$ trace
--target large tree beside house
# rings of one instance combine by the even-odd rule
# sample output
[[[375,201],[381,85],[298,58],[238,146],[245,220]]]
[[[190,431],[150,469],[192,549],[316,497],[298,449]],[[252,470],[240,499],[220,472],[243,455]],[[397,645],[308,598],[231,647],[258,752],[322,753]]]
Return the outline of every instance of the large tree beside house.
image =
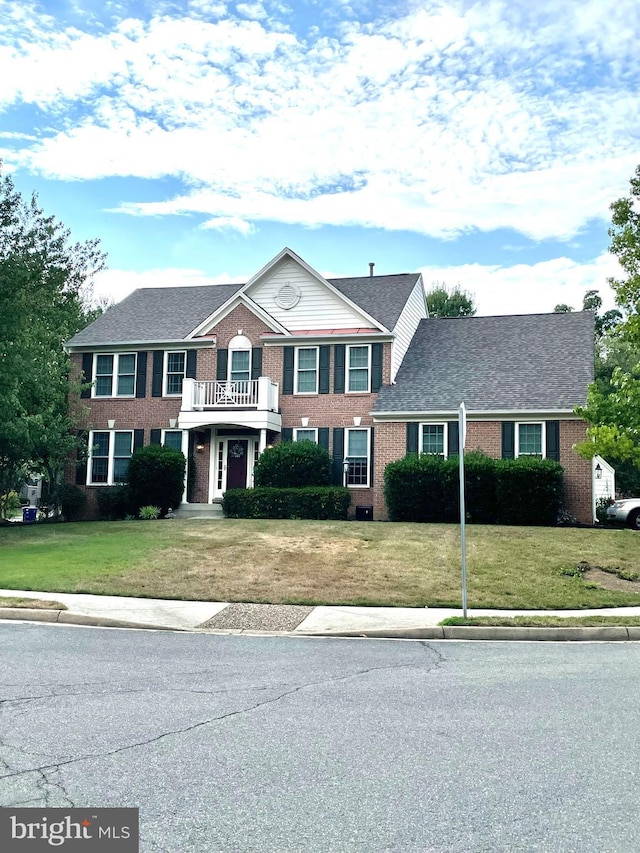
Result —
[[[28,469],[42,471],[56,491],[69,453],[77,443],[76,419],[68,407],[68,397],[73,385],[69,375],[70,362],[62,343],[86,324],[86,308],[92,276],[104,266],[104,256],[96,241],[73,243],[69,232],[60,222],[42,211],[35,196],[25,201],[10,178],[0,175],[0,495],[16,487]]]
[[[327,279],[286,247],[245,283],[139,289],[66,342],[76,368],[87,382],[84,401],[89,408],[86,464],[74,472],[77,485],[87,494],[87,510],[96,512],[98,492],[125,479],[130,457],[137,447],[159,443],[182,450],[188,461],[188,481],[178,515],[217,509],[227,490],[252,488],[257,462],[267,448],[288,441],[313,441],[329,453],[333,482],[348,487],[355,518],[380,520],[389,517],[384,494],[385,466],[409,453],[432,454],[445,458],[455,453],[459,402],[466,402],[468,413],[467,447],[497,458],[538,457],[556,460],[564,467],[565,504],[570,514],[587,523],[593,520],[591,464],[574,453],[572,446],[584,436],[585,426],[573,409],[586,401],[586,387],[593,378],[593,314],[589,312],[512,317],[428,318],[424,281],[418,272]]]

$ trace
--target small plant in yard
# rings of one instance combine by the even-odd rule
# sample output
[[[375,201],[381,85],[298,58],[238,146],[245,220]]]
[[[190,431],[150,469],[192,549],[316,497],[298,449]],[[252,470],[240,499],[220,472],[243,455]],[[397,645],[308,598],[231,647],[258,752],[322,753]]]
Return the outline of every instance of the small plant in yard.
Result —
[[[139,518],[145,520],[154,520],[159,518],[161,511],[160,507],[155,506],[151,505],[147,505],[140,508],[139,513]]]

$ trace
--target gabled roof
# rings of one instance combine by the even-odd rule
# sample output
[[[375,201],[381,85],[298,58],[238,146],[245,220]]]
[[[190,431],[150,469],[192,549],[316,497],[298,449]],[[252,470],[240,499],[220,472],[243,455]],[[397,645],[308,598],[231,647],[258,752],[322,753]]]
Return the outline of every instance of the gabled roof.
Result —
[[[408,299],[421,274],[397,274],[393,275],[326,279],[338,290],[388,329],[393,330]]]
[[[576,405],[585,404],[587,384],[593,379],[594,349],[594,316],[592,312],[422,320],[397,375],[395,385],[381,388],[373,413],[392,412],[404,413],[455,412],[463,401],[469,412],[572,410]]]
[[[142,343],[183,341],[200,322],[223,304],[242,287],[242,283],[232,284],[138,289],[121,302],[111,307],[95,321],[67,342],[67,346],[89,346],[122,343]]]

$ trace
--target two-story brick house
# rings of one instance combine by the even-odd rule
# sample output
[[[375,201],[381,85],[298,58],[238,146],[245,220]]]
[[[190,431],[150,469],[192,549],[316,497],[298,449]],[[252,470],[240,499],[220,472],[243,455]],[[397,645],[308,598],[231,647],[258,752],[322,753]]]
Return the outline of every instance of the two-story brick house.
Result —
[[[97,489],[123,480],[132,451],[147,443],[164,443],[183,450],[191,467],[183,503],[214,504],[229,487],[251,487],[255,461],[267,446],[281,440],[314,440],[333,456],[336,481],[347,481],[355,507],[372,507],[374,519],[385,519],[383,475],[385,465],[409,452],[455,453],[458,404],[464,400],[468,410],[467,447],[503,457],[530,453],[559,459],[565,468],[567,510],[582,521],[591,522],[591,466],[572,451],[572,444],[584,436],[584,424],[573,416],[573,407],[584,402],[593,367],[593,315],[586,313],[428,320],[423,283],[419,273],[326,280],[289,249],[285,249],[245,284],[139,289],[66,343],[73,361],[91,385],[84,393],[89,408],[88,461],[76,471],[76,482],[87,491],[92,512]]]

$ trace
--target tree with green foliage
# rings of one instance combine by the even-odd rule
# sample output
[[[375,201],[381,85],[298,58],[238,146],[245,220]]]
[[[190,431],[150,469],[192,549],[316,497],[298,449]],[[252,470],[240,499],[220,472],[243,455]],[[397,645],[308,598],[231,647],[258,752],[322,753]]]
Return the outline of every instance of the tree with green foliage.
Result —
[[[635,467],[640,466],[640,211],[640,165],[631,179],[629,195],[611,204],[612,224],[608,231],[611,240],[610,251],[616,256],[625,274],[621,279],[608,279],[616,295],[616,302],[623,312],[607,312],[603,319],[599,358],[601,362],[597,379],[589,388],[586,406],[577,408],[576,412],[589,423],[588,440],[578,445],[578,451],[587,458],[599,454],[614,462],[629,462]]]
[[[553,310],[553,313],[569,313],[573,312],[573,308],[566,304],[562,303],[556,305]]]
[[[70,363],[62,343],[85,325],[92,277],[104,267],[105,257],[96,239],[72,244],[69,231],[53,217],[44,214],[35,195],[25,201],[9,176],[0,173],[0,495],[18,487],[28,470],[41,471],[49,481],[49,494],[55,505],[65,463],[77,444],[79,406],[74,416],[69,414],[69,397],[81,389],[70,377]]]
[[[473,301],[473,295],[466,291],[462,290],[459,284],[453,288],[448,288],[445,283],[435,282],[435,286],[425,294],[429,316],[433,318],[457,317],[472,316],[476,314],[476,308]]]

